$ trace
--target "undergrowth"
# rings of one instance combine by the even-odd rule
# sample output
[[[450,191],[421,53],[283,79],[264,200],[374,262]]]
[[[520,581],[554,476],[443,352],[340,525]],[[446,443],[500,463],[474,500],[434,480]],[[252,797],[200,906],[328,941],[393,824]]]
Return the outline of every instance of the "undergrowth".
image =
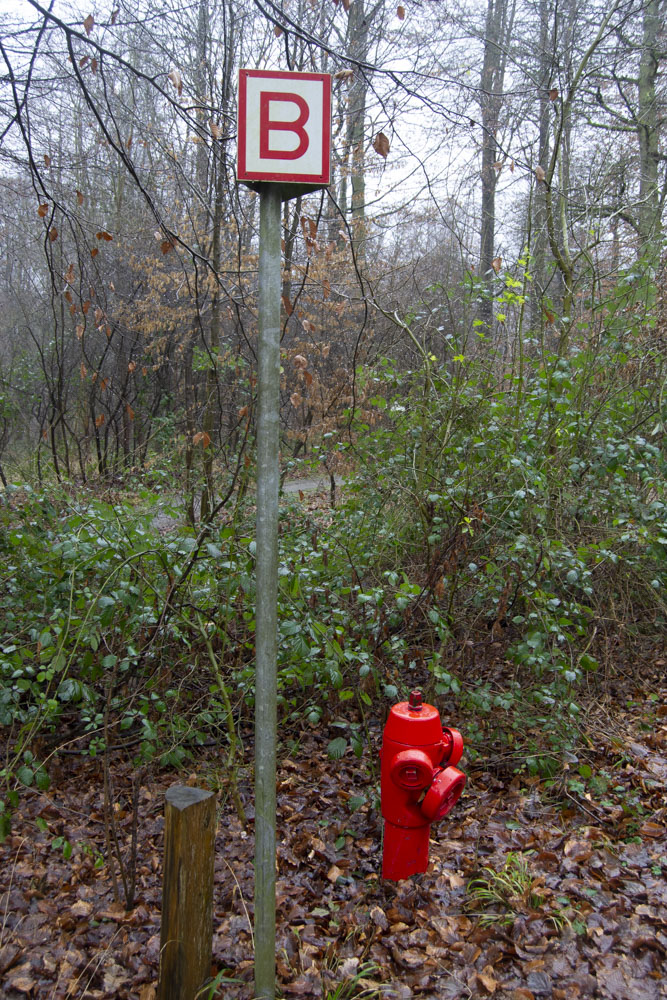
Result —
[[[525,342],[520,361],[501,373],[491,353],[459,354],[440,363],[427,354],[415,372],[387,360],[357,376],[367,404],[361,413],[349,413],[336,445],[358,469],[336,510],[307,510],[298,498],[281,506],[279,585],[279,695],[282,720],[338,727],[331,753],[361,752],[370,716],[426,678],[429,696],[468,714],[474,756],[476,726],[486,739],[494,712],[505,720],[499,739],[529,773],[552,778],[576,729],[582,679],[613,668],[613,658],[623,646],[665,627],[667,522],[661,356],[643,339],[642,328],[627,329],[620,306],[594,344],[583,342],[565,359]],[[210,738],[227,742],[227,767],[235,769],[238,722],[254,703],[254,511],[250,499],[237,495],[210,526],[190,527],[174,504],[172,529],[161,534],[154,519],[159,497],[146,490],[102,500],[89,488],[20,488],[7,490],[0,506],[2,641],[0,648],[0,723],[5,733],[3,828],[22,785],[48,786],[48,758],[65,740],[91,756],[120,745],[139,760],[178,765]],[[529,731],[545,734],[531,746]]]

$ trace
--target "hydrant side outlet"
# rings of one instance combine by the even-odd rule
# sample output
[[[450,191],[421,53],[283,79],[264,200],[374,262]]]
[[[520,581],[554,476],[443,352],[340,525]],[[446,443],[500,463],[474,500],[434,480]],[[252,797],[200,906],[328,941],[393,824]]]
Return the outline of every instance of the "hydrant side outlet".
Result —
[[[381,775],[381,802],[384,821],[383,862],[383,878],[397,880],[425,871],[428,865],[428,846],[431,822],[437,822],[447,814],[458,800],[465,784],[465,775],[454,766],[460,760],[464,742],[456,729],[442,729],[438,711],[434,706],[423,703],[420,691],[412,691],[409,702],[402,702],[392,707],[383,735]]]

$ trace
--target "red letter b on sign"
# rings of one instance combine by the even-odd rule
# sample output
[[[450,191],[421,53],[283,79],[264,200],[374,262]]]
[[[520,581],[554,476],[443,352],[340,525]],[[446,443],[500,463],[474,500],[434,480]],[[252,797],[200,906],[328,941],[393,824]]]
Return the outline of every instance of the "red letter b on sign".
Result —
[[[309,138],[304,128],[309,116],[309,110],[308,105],[304,98],[297,94],[280,92],[262,91],[260,95],[260,125],[259,148],[261,158],[288,160],[297,159],[304,155],[309,145]],[[300,111],[298,117],[292,121],[275,121],[270,118],[270,106],[272,102],[294,103]],[[299,141],[297,147],[292,150],[277,150],[270,147],[270,135],[271,131],[287,131],[292,132],[297,136]]]

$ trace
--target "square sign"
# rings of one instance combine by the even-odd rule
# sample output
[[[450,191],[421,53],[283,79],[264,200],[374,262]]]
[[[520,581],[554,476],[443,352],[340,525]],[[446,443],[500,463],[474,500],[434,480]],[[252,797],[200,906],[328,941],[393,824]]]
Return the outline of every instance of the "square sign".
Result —
[[[305,184],[320,188],[330,183],[331,78],[328,74],[304,73],[241,69],[239,75],[238,116],[238,180],[247,183],[270,182]]]

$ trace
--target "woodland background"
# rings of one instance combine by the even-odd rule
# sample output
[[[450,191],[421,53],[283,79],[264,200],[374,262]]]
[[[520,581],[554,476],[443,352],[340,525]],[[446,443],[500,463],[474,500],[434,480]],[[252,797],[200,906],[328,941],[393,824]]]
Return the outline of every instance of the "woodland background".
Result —
[[[258,198],[235,182],[236,86],[240,66],[327,72],[334,76],[333,181],[328,191],[284,203],[281,458],[285,482],[326,475],[329,490],[284,492],[281,509],[279,682],[284,832],[281,981],[286,992],[341,997],[383,993],[499,997],[566,996],[658,997],[665,954],[664,697],[667,520],[664,484],[666,293],[663,222],[667,185],[664,0],[497,0],[466,4],[351,0],[200,0],[79,5],[25,0],[0,7],[0,593],[0,699],[4,915],[0,963],[8,995],[150,996],[157,960],[150,924],[159,918],[159,792],[180,768],[219,789],[235,858],[249,841],[254,650],[254,477]],[[425,882],[391,891],[377,880],[378,806],[374,760],[387,707],[417,683],[466,737],[470,800]],[[249,860],[221,894],[215,973],[229,995],[249,996],[250,940],[241,929],[252,889]],[[337,805],[325,825],[301,783],[304,775]]]

